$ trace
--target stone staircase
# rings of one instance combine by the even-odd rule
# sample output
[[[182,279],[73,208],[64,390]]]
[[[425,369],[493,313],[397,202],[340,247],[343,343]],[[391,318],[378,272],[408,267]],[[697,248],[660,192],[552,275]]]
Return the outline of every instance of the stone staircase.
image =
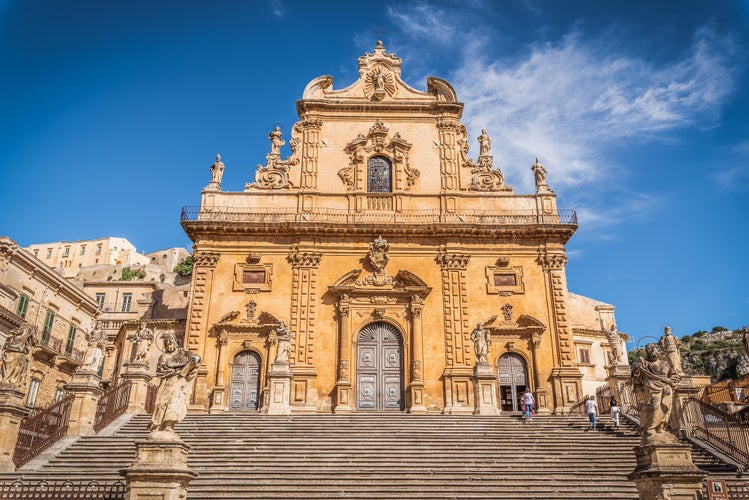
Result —
[[[635,467],[633,448],[640,440],[633,429],[612,430],[605,416],[598,431],[589,431],[586,416],[537,416],[528,424],[513,416],[486,417],[474,416],[385,414],[267,416],[249,412],[219,415],[189,415],[175,430],[191,448],[188,466],[200,476],[189,484],[189,499],[312,498],[489,498],[638,499],[636,488],[626,477]],[[79,439],[36,471],[25,468],[13,474],[0,474],[0,481],[21,477],[25,480],[121,481],[118,471],[129,466],[135,455],[135,441],[147,438],[147,415],[133,417],[111,436],[101,435]],[[705,454],[695,453],[695,461],[709,470],[711,476],[737,481],[735,472]]]

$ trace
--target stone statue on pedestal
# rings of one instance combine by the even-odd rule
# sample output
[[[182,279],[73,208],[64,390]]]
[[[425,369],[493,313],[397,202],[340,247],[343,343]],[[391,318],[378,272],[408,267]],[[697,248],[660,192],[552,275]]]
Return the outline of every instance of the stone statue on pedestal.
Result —
[[[603,330],[609,343],[610,349],[611,349],[608,355],[608,360],[609,366],[623,365],[626,364],[624,358],[625,350],[623,346],[622,340],[618,332],[615,324],[612,324],[609,330],[603,327]]]
[[[659,341],[659,345],[663,351],[667,360],[675,374],[684,374],[681,361],[680,348],[681,343],[671,332],[671,327],[666,326],[664,330],[664,334]]]
[[[639,401],[640,425],[639,431],[642,437],[641,445],[654,444],[670,444],[678,442],[675,436],[666,431],[666,427],[669,422],[673,401],[673,388],[681,380],[681,375],[675,371],[667,358],[660,353],[657,344],[651,343],[645,347],[646,356],[639,363],[635,369],[633,376],[633,382],[636,400]]]
[[[220,190],[221,186],[222,178],[225,166],[221,161],[221,155],[217,153],[216,157],[216,161],[212,164],[210,168],[211,176],[211,181],[208,188],[212,188]]]
[[[280,321],[276,331],[278,345],[276,357],[274,363],[288,363],[293,335],[291,331],[284,321]]]
[[[153,331],[147,327],[145,322],[141,321],[138,328],[135,333],[129,336],[128,339],[133,344],[130,359],[130,363],[146,363],[149,350],[154,337]]]
[[[27,376],[28,372],[31,349],[35,344],[34,329],[28,323],[24,323],[9,332],[4,346],[2,351],[0,369],[0,384],[11,386],[21,391],[25,390]]]
[[[174,425],[183,420],[186,414],[192,388],[191,383],[197,374],[200,363],[200,356],[186,349],[178,347],[176,337],[171,333],[164,335],[164,353],[159,358],[155,375],[161,380],[156,395],[154,409],[149,428],[152,432],[149,438],[154,439],[179,440],[178,436],[174,432]]]
[[[471,339],[474,343],[474,349],[476,357],[476,363],[486,364],[491,346],[491,335],[489,330],[484,328],[482,322],[478,322],[476,327],[471,334]]]

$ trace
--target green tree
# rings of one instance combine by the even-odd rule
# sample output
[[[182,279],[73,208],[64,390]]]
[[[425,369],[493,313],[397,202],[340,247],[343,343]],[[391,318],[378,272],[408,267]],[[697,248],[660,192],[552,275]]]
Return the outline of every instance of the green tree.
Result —
[[[180,262],[175,266],[174,271],[180,276],[186,277],[192,275],[193,267],[194,260],[192,254],[178,261]]]

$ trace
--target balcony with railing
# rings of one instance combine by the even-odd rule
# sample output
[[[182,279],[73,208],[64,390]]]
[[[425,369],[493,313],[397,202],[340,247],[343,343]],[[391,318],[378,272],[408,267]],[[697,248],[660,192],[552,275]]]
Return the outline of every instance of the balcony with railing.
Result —
[[[276,209],[264,208],[240,209],[232,207],[215,207],[202,209],[197,206],[182,207],[181,222],[199,222],[269,224],[287,223],[308,224],[318,223],[327,225],[346,224],[400,224],[429,226],[440,225],[500,226],[535,225],[558,225],[577,226],[577,216],[575,210],[560,210],[549,214],[536,210],[490,211],[469,210],[453,213],[435,210],[392,211],[392,199],[369,200],[369,209],[361,212],[339,209],[320,208],[307,211],[285,208]]]

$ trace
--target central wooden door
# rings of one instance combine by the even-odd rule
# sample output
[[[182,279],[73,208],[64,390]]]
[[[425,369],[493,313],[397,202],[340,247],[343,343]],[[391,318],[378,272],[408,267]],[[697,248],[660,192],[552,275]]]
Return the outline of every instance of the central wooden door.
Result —
[[[502,411],[520,411],[520,406],[519,398],[528,386],[527,365],[521,356],[513,353],[508,353],[501,357],[498,364],[498,376],[500,396],[500,402]]]
[[[403,403],[402,338],[396,328],[386,323],[374,323],[367,326],[359,333],[357,344],[357,401],[356,406],[357,410],[372,411],[403,410]]]
[[[235,410],[256,410],[258,407],[258,391],[260,379],[260,358],[256,353],[249,351],[242,351],[235,357],[231,367],[231,398],[230,409]]]

